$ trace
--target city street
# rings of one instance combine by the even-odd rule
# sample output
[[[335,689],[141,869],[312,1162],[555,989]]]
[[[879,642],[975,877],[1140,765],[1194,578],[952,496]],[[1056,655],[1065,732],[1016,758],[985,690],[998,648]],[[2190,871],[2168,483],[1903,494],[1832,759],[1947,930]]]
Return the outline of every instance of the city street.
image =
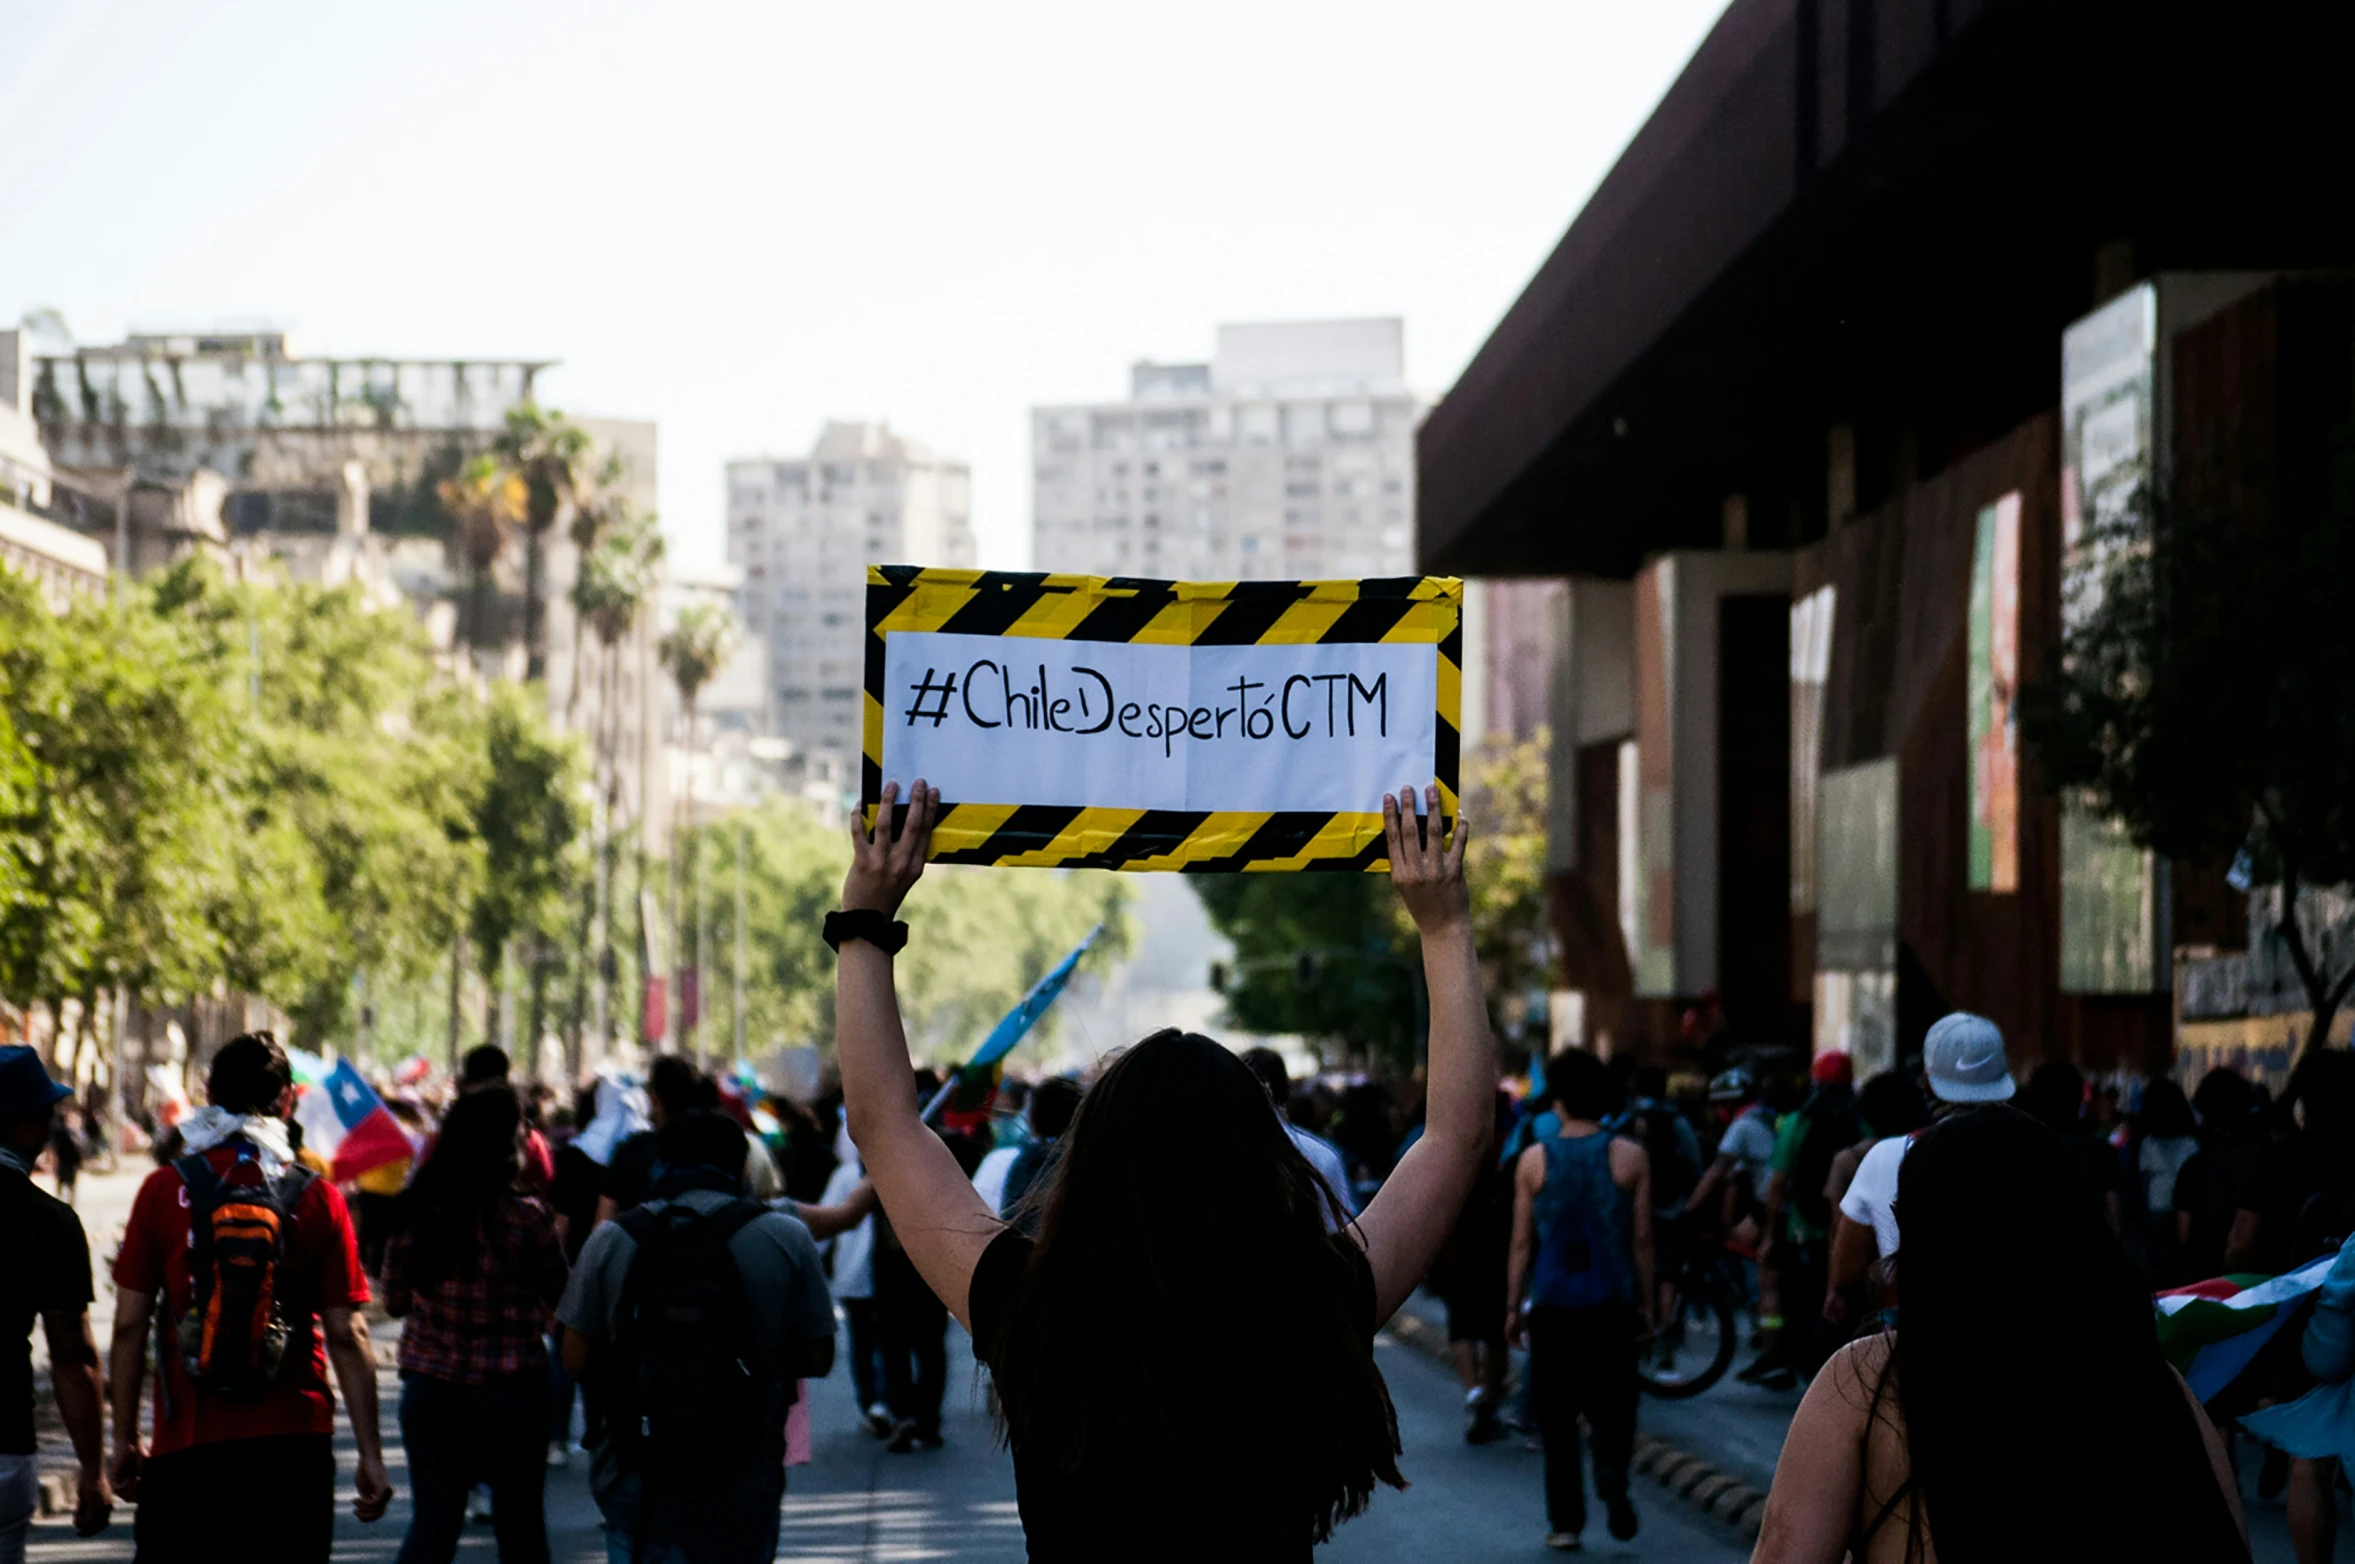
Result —
[[[859,1428],[845,1371],[812,1386],[816,1461],[791,1473],[780,1557],[820,1564],[951,1559],[1000,1564],[1024,1558],[1010,1459],[993,1444],[986,1404],[963,1333],[952,1326],[946,1449],[929,1455],[893,1456]],[[1460,1393],[1448,1372],[1424,1354],[1384,1337],[1379,1350],[1401,1419],[1407,1492],[1379,1491],[1367,1515],[1347,1526],[1319,1556],[1343,1561],[1544,1557],[1540,1457],[1515,1438],[1475,1449],[1461,1440]],[[1590,1553],[1711,1564],[1743,1558],[1747,1549],[1732,1531],[1682,1508],[1655,1489],[1638,1486],[1644,1532],[1634,1544],[1611,1543],[1596,1520],[1587,1537]],[[605,1556],[583,1455],[549,1475],[548,1502],[553,1557],[565,1564],[588,1564]],[[136,1185],[137,1170],[83,1180],[80,1204],[97,1264],[103,1268]],[[131,1556],[130,1511],[118,1506],[115,1526],[103,1538],[77,1542],[63,1520],[39,1522],[31,1552],[34,1560],[128,1560]],[[377,1561],[395,1556],[408,1512],[404,1493],[381,1523],[367,1527],[341,1514],[336,1558]],[[379,1328],[386,1455],[397,1488],[403,1481],[390,1331]],[[461,1557],[494,1558],[490,1529],[472,1527]],[[101,1285],[96,1313],[102,1341],[111,1317],[111,1291]],[[348,1431],[339,1421],[338,1439],[348,1493],[352,1454]],[[50,1439],[51,1470],[63,1468],[62,1445]]]

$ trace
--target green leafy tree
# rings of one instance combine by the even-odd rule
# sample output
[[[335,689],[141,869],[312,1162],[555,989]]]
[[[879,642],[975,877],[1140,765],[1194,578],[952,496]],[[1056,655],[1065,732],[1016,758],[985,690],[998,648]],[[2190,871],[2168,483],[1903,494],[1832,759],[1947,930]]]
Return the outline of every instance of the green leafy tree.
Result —
[[[2355,578],[2355,432],[2342,428],[2309,472],[2197,452],[2182,462],[2171,494],[2140,499],[2092,529],[2066,585],[2069,624],[2056,667],[2028,690],[2023,723],[2047,782],[2122,824],[2136,844],[2193,864],[2239,860],[2253,884],[2280,887],[2282,937],[2311,1009],[2306,1051],[2320,1045],[2355,982],[2355,960],[2329,971],[2322,942],[2302,922],[2302,890],[2355,881],[2355,638],[2346,633],[2345,589]]]
[[[1246,1031],[1302,1034],[1322,1050],[1402,1068],[1412,1061],[1421,1028],[1420,945],[1385,876],[1320,873],[1204,875],[1189,879],[1214,925],[1239,952],[1222,974],[1229,1020]],[[1550,971],[1545,904],[1547,738],[1542,731],[1527,742],[1499,741],[1472,753],[1465,772],[1465,803],[1474,825],[1466,863],[1476,949],[1492,995],[1519,995],[1546,983]]]
[[[534,1063],[544,1019],[545,973],[537,957],[537,940],[555,927],[562,904],[578,884],[573,848],[583,826],[578,747],[553,731],[530,688],[502,684],[473,716],[479,744],[480,763],[470,821],[483,856],[483,880],[470,905],[468,932],[479,970],[488,982],[504,982],[509,951],[519,938],[531,942],[533,997],[529,1030]]]

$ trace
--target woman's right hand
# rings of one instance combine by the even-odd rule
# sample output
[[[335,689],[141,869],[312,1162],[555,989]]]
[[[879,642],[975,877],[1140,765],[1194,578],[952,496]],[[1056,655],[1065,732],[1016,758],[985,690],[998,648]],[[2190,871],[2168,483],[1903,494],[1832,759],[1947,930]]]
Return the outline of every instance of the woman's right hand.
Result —
[[[898,783],[886,783],[881,792],[874,830],[868,830],[862,816],[853,816],[851,829],[855,855],[844,885],[842,905],[845,910],[871,909],[893,916],[923,871],[939,801],[939,792],[919,779],[909,788],[908,813],[896,840],[892,836],[893,812],[898,798]]]
[[[1383,799],[1384,828],[1392,879],[1420,934],[1426,937],[1469,922],[1469,899],[1463,870],[1465,847],[1469,834],[1469,821],[1459,808],[1451,841],[1442,841],[1439,788],[1434,784],[1425,789],[1425,820],[1417,822],[1415,788],[1410,785]]]

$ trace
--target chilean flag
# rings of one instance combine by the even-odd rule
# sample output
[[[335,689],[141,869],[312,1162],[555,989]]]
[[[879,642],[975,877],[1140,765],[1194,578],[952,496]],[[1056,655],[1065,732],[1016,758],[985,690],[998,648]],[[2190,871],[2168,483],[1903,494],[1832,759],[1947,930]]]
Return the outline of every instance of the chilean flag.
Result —
[[[332,1176],[339,1181],[349,1180],[378,1167],[412,1158],[416,1150],[398,1120],[347,1060],[339,1060],[316,1084],[305,1086],[295,1114],[304,1131],[304,1145],[332,1163]]]

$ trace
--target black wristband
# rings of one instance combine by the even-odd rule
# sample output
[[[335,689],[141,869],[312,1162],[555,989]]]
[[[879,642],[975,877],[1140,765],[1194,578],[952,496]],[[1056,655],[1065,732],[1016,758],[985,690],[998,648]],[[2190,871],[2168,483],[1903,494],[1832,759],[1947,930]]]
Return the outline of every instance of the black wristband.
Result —
[[[896,955],[907,943],[909,930],[906,923],[890,919],[886,914],[871,908],[830,911],[824,921],[822,936],[827,944],[838,953],[844,940],[860,940],[873,945],[887,954]]]

